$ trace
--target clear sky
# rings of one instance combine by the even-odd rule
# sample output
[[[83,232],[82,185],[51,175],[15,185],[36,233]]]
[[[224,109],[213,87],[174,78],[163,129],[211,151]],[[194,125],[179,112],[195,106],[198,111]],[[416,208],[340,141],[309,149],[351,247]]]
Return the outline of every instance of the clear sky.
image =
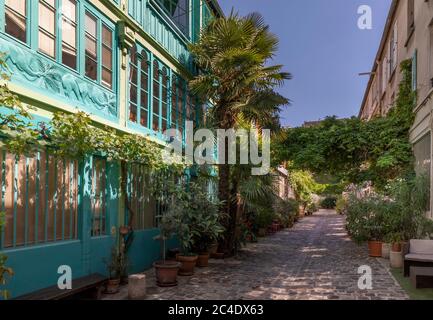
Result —
[[[317,120],[332,114],[342,118],[358,114],[369,76],[359,76],[358,73],[371,71],[383,30],[390,5],[392,0],[235,0],[218,0],[226,15],[231,12],[232,7],[243,15],[255,11],[260,12],[270,26],[272,32],[278,35],[280,42],[280,48],[274,63],[284,64],[286,71],[291,72],[294,78],[286,83],[281,92],[292,101],[292,105],[284,109],[281,116],[283,125],[298,126],[305,121]],[[372,30],[359,30],[358,25],[358,7],[362,5],[368,5],[372,8],[373,26]]]

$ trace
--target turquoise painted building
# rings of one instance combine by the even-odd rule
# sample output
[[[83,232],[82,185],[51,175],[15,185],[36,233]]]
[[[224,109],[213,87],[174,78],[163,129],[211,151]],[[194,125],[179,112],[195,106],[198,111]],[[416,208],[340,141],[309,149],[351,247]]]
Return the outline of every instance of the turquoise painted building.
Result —
[[[163,133],[166,128],[176,128],[182,131],[186,120],[200,121],[203,108],[188,91],[187,81],[197,72],[187,48],[188,43],[197,41],[201,29],[211,18],[223,14],[215,0],[0,0],[0,52],[4,52],[12,77],[8,87],[20,97],[24,105],[32,106],[35,124],[48,122],[54,111],[76,112],[81,109],[90,115],[95,124],[107,125],[121,132],[142,134],[162,144],[166,141]],[[3,148],[0,152],[1,211],[6,213],[6,228],[0,239],[0,250],[8,256],[8,265],[16,272],[7,285],[13,298],[57,283],[59,265],[70,265],[74,279],[97,272],[107,274],[104,260],[109,258],[112,246],[118,241],[118,228],[125,224],[125,209],[119,194],[119,165],[96,155],[77,161],[59,160],[53,157],[49,150],[40,150],[36,155],[16,157]],[[135,239],[129,252],[130,272],[139,272],[151,267],[152,262],[160,257],[159,243],[152,238],[158,234],[158,221],[162,212],[161,205],[148,197],[141,167],[130,167],[128,189],[137,216],[134,223]]]

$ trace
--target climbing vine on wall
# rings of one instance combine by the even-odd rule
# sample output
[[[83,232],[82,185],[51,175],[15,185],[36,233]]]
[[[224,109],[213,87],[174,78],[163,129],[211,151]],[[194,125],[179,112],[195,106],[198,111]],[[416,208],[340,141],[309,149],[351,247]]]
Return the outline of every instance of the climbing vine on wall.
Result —
[[[413,110],[416,100],[416,93],[412,91],[411,82],[411,60],[403,61],[400,67],[403,76],[395,104],[386,117],[377,117],[367,122],[355,117],[348,119],[327,118],[317,126],[286,129],[285,133],[273,146],[274,156],[281,162],[290,160],[295,168],[309,170],[315,173],[336,175],[344,181],[356,183],[371,181],[378,187],[384,186],[388,181],[413,172],[413,156],[411,144],[409,140],[409,132],[414,120]]]

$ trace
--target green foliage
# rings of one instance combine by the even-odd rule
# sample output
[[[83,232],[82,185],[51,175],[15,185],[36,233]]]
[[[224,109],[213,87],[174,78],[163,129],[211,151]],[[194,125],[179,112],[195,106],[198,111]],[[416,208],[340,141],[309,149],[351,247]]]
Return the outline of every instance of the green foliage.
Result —
[[[299,204],[296,200],[292,199],[286,200],[277,197],[274,202],[274,212],[275,210],[277,220],[285,227],[292,227],[299,213]]]
[[[339,196],[337,199],[335,209],[338,214],[345,214],[347,213],[347,209],[348,201],[344,196]]]
[[[358,243],[372,240],[377,241],[382,241],[386,233],[385,231],[386,215],[386,203],[381,196],[372,196],[367,198],[359,199],[354,196],[351,196],[348,203],[347,214],[347,230],[352,239]]]
[[[279,162],[290,160],[297,169],[310,170],[315,173],[335,175],[345,182],[359,183],[372,180],[377,187],[384,187],[388,181],[404,175],[413,170],[413,160],[412,147],[409,141],[409,131],[414,119],[413,109],[416,95],[411,89],[411,61],[404,61],[401,65],[401,70],[403,77],[395,104],[387,116],[366,121],[354,117],[349,119],[337,119],[333,117],[327,118],[318,125],[312,127],[290,128],[286,130],[283,136],[275,144],[274,155]]]
[[[335,196],[328,196],[322,200],[320,204],[321,207],[325,209],[334,209],[336,206],[337,201],[337,197]]]
[[[92,126],[92,122],[89,116],[85,113],[80,111],[80,112],[69,114],[62,112],[58,112],[54,113],[51,123],[52,130],[50,135],[50,139],[54,147],[55,145],[55,151],[58,156],[69,159],[81,159],[85,156],[96,152],[96,149],[93,143],[95,129]]]
[[[278,45],[278,38],[270,32],[262,17],[256,13],[241,17],[233,13],[226,17],[222,17],[215,19],[204,29],[198,42],[189,46],[196,63],[204,72],[189,82],[192,92],[202,97],[204,101],[212,101],[214,106],[211,110],[219,128],[231,128],[240,114],[248,121],[254,121],[262,126],[267,126],[273,124],[281,105],[287,104],[288,100],[276,92],[274,88],[282,85],[285,80],[290,78],[289,74],[281,71],[282,66],[278,65],[269,66],[268,62],[272,59]]]
[[[0,298],[7,299],[9,298],[9,292],[6,290],[1,290],[2,286],[6,285],[7,278],[9,275],[9,277],[13,275],[13,270],[10,268],[6,266],[7,258],[7,256],[0,252]],[[4,212],[0,212],[0,237],[2,235],[5,223],[5,214]]]
[[[219,221],[220,217],[218,210],[220,203],[211,197],[207,191],[206,184],[201,180],[196,182],[191,182],[185,185],[179,184],[173,184],[173,188],[174,192],[169,195],[170,199],[168,210],[163,217],[161,223],[162,231],[161,236],[167,237],[171,237],[171,235],[176,234],[182,248],[184,254],[191,254],[194,249],[202,252],[206,252],[209,246],[220,238],[224,230]]]
[[[128,263],[127,256],[124,252],[123,250],[118,250],[117,246],[113,246],[110,259],[108,261],[104,259],[104,264],[105,262],[111,280],[114,280],[119,279],[124,276],[127,275],[127,271]]]
[[[426,217],[426,213],[429,209],[430,195],[430,183],[428,177],[421,175],[417,177],[405,179],[400,179],[390,184],[386,190],[386,196],[394,201],[388,202],[387,219],[387,235],[390,240],[396,242],[403,240],[420,239],[433,234],[432,221]]]
[[[35,149],[38,144],[38,140],[39,134],[31,125],[30,121],[32,118],[29,112],[32,108],[26,107],[20,101],[18,96],[11,92],[7,84],[10,79],[10,71],[5,61],[5,54],[0,52],[0,77],[3,83],[0,86],[0,108],[2,109],[0,113],[0,135],[2,138],[6,138],[2,144],[6,146],[11,153],[18,154],[28,153]]]
[[[260,128],[279,128],[279,113],[281,106],[288,104],[288,99],[280,95],[276,90],[286,80],[290,78],[289,74],[282,71],[282,65],[271,65],[273,57],[277,49],[278,38],[270,32],[262,17],[256,13],[241,17],[231,12],[230,16],[213,19],[203,31],[198,42],[189,46],[197,66],[203,71],[188,83],[192,92],[204,101],[212,101],[213,105],[208,111],[207,119],[212,127],[222,129],[232,129],[245,122],[249,124],[253,123]],[[226,235],[221,246],[228,254],[234,253],[238,243],[237,237],[240,225],[239,208],[232,203],[240,203],[237,198],[240,192],[245,193],[238,189],[246,179],[240,172],[230,173],[239,169],[228,165],[221,165],[218,170],[219,178],[219,196],[223,204],[220,208],[221,213],[228,215],[223,223],[226,228]],[[258,182],[250,180],[251,184]]]
[[[301,204],[305,206],[311,203],[313,194],[318,193],[322,191],[324,186],[317,183],[314,178],[312,174],[308,171],[304,170],[289,170],[289,182],[295,192],[296,200],[300,202]]]
[[[424,177],[416,177],[408,179],[396,181],[389,185],[385,193],[372,195],[362,199],[358,199],[352,196],[349,201],[347,208],[347,228],[352,238],[358,242],[362,242],[368,240],[376,240],[397,241],[423,238],[432,234],[432,222],[426,217],[426,213],[429,203],[429,181]]]

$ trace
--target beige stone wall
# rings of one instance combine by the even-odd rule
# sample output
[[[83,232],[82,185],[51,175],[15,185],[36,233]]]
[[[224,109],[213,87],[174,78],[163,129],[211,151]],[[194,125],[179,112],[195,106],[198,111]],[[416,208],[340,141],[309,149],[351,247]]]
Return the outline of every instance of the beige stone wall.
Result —
[[[416,119],[410,134],[411,142],[416,143],[432,130],[432,117],[433,103],[432,99],[433,87],[432,83],[433,75],[433,0],[414,0],[414,29],[409,27],[408,0],[394,0],[391,9],[380,46],[372,72],[371,78],[365,94],[365,98],[361,107],[360,118],[368,120],[377,115],[385,115],[391,108],[398,93],[398,86],[402,78],[398,67],[402,61],[413,58],[416,51],[417,68],[416,72],[417,106],[414,111],[416,115]],[[394,33],[396,34],[397,58],[397,69],[392,73],[386,73],[386,79],[384,69],[390,67],[390,43]],[[396,25],[397,32],[393,33]]]

